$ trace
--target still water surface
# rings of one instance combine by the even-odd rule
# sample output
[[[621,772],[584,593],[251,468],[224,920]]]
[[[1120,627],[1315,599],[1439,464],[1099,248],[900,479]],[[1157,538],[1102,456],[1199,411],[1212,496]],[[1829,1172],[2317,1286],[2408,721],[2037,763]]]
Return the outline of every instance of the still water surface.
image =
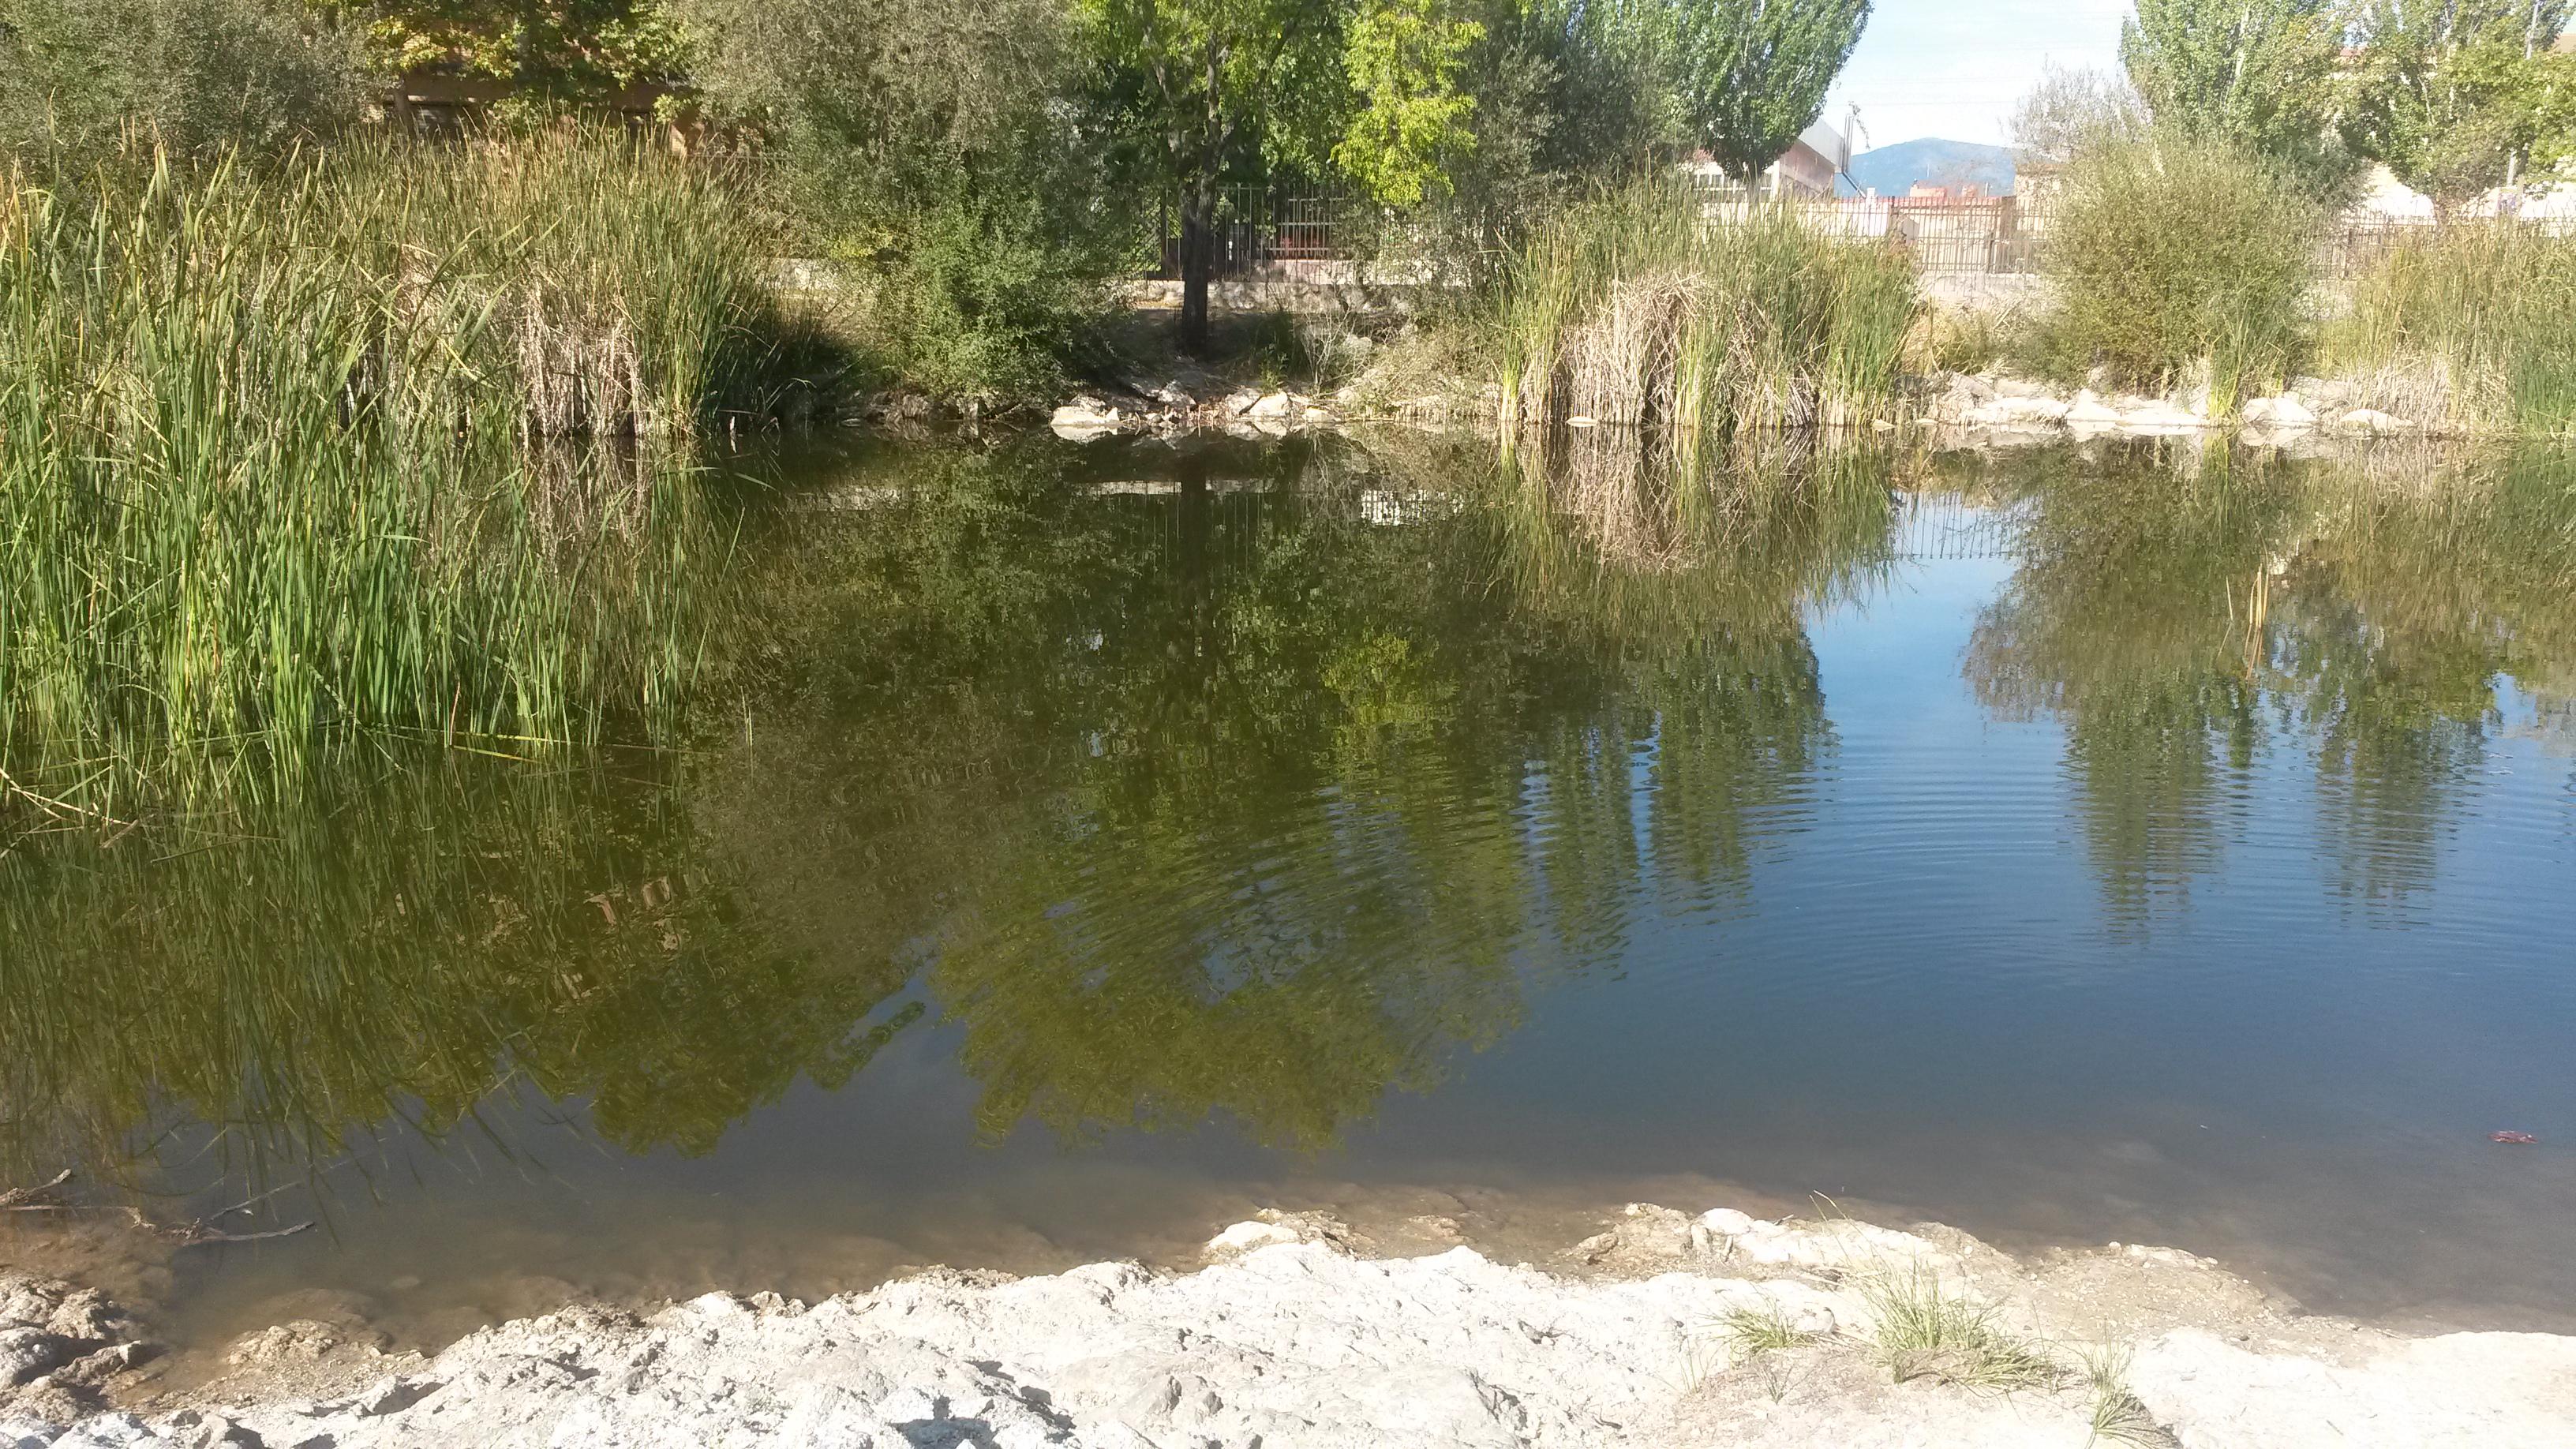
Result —
[[[1396,439],[1373,453],[1335,447],[931,449],[746,459],[732,619],[708,650],[701,714],[683,745],[595,750],[354,748],[299,795],[111,843],[30,840],[0,863],[0,1063],[13,1175],[69,1164],[198,1213],[279,1186],[229,1227],[322,1222],[298,1238],[165,1254],[140,1283],[180,1332],[207,1341],[294,1313],[350,1311],[431,1340],[578,1293],[831,1292],[925,1261],[1031,1269],[1180,1247],[1260,1202],[1506,1218],[1513,1203],[1846,1199],[2024,1244],[2147,1239],[2211,1254],[2318,1309],[2487,1326],[2570,1326],[2576,1257],[2576,462],[2391,452],[2310,461],[2142,450],[1975,458],[1769,456],[1753,467],[1776,488],[1696,509],[1602,479],[1601,459],[1537,459],[1511,480],[1471,446]]]

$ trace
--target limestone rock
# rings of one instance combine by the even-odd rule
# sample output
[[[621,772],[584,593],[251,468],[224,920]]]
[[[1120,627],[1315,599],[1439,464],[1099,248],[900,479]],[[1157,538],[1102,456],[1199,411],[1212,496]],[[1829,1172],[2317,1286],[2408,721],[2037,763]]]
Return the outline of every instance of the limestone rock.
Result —
[[[2131,1390],[2185,1445],[2258,1445],[2271,1449],[2483,1449],[2489,1446],[2542,1446],[2576,1443],[2576,1339],[2538,1334],[2470,1333],[2409,1342],[2371,1335],[2357,1346],[2361,1362],[2341,1364],[2303,1355],[2256,1352],[2194,1327],[2167,1334],[2142,1348],[2128,1371]]]
[[[2389,436],[2413,431],[2415,425],[2408,421],[2377,410],[2358,408],[2344,414],[2336,420],[2336,428],[2345,432],[2375,436]]]
[[[1259,1221],[1246,1221],[1234,1224],[1210,1239],[1205,1249],[1211,1257],[1238,1255],[1265,1247],[1299,1242],[1297,1233],[1277,1224]]]
[[[2123,429],[2136,432],[2167,433],[2195,431],[2209,426],[2209,419],[2162,400],[2143,400],[2121,410],[2121,425]]]
[[[2052,398],[2036,396],[2002,396],[1977,408],[1968,416],[1968,421],[1979,426],[2010,428],[2054,427],[2064,421],[2071,410],[2069,404]]]
[[[2309,408],[2298,393],[2292,392],[2277,397],[2256,399],[2246,404],[2240,412],[2246,425],[2287,430],[2313,428],[2319,421],[2318,414]]]
[[[2188,1274],[2198,1304],[2221,1270],[2156,1249],[2081,1254],[2074,1288],[1943,1228],[1900,1231],[1847,1221],[1769,1222],[1725,1208],[1694,1216],[1636,1204],[1590,1244],[1601,1258],[1633,1257],[1635,1271],[1561,1277],[1497,1263],[1466,1247],[1410,1259],[1367,1261],[1332,1241],[1332,1222],[1315,1214],[1267,1213],[1216,1238],[1249,1249],[1185,1277],[1112,1262],[1024,1280],[940,1271],[812,1305],[711,1294],[648,1316],[575,1308],[471,1334],[422,1367],[332,1402],[261,1396],[255,1375],[230,1381],[220,1415],[203,1406],[152,1421],[98,1412],[69,1432],[0,1413],[0,1449],[209,1449],[252,1442],[357,1449],[421,1446],[764,1444],[875,1449],[976,1445],[996,1449],[1138,1449],[1138,1445],[1403,1445],[1410,1449],[1791,1449],[1971,1445],[1984,1449],[2065,1449],[2095,1441],[2086,1385],[1988,1395],[1931,1378],[1897,1387],[1870,1355],[1874,1284],[1906,1272],[1995,1312],[2034,1343],[2091,1330],[2107,1284]],[[2565,1445],[2576,1416],[2576,1338],[2485,1333],[2416,1340],[2265,1309],[2255,1297],[2218,1331],[2162,1319],[2129,1361],[2128,1384],[2156,1420],[2193,1449],[2417,1449]],[[1725,1326],[1751,1313],[1813,1339],[1739,1357]]]
[[[1083,396],[1055,409],[1050,420],[1050,426],[1059,436],[1077,440],[1116,431],[1123,427],[1125,421],[1118,409],[1094,397]]]
[[[20,1326],[0,1330],[0,1387],[13,1387],[27,1382],[59,1366],[72,1356],[72,1344],[62,1337],[37,1328]]]
[[[2069,428],[2081,430],[2105,430],[2118,427],[2123,420],[2120,412],[2108,406],[2096,392],[2089,388],[2080,391],[2063,420]]]

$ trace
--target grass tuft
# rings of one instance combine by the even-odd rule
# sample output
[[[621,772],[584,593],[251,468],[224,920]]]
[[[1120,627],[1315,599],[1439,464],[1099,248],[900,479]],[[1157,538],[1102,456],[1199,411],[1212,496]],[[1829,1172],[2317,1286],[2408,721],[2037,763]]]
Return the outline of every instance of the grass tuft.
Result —
[[[1997,1310],[1949,1293],[1935,1272],[1919,1266],[1883,1273],[1861,1284],[1860,1292],[1878,1319],[1874,1346],[1880,1361],[1899,1383],[1925,1378],[1983,1391],[2049,1390],[2062,1386],[2068,1374],[2042,1344],[2012,1334],[2002,1326]]]
[[[2171,1449],[2177,1442],[2128,1386],[2127,1375],[2134,1351],[2124,1346],[2100,1345],[2076,1348],[2076,1358],[2092,1402],[2089,1424],[2090,1444],[2117,1443],[2144,1449]]]
[[[1766,1299],[1760,1307],[1742,1306],[1730,1310],[1720,1322],[1725,1340],[1737,1361],[1749,1360],[1767,1353],[1793,1350],[1817,1342],[1824,1335],[1814,1330],[1800,1328],[1784,1307],[1775,1301]]]

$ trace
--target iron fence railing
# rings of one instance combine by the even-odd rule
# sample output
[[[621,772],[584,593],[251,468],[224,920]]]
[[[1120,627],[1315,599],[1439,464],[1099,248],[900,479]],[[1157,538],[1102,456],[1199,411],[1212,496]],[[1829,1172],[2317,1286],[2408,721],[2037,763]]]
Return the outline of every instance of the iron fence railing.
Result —
[[[1236,186],[1227,189],[1220,204],[1212,275],[1219,280],[1349,280],[1364,266],[1425,280],[1441,269],[1422,260],[1425,249],[1458,242],[1460,219],[1409,217],[1347,191]],[[2056,215],[2044,197],[1942,198],[1885,197],[1787,198],[1754,195],[1721,184],[1699,192],[1701,211],[1711,222],[1746,219],[1757,209],[1783,209],[1822,233],[1906,250],[1924,276],[1938,278],[2018,277],[2037,274]],[[2320,271],[2331,280],[2348,280],[2368,270],[2408,238],[2424,235],[2431,218],[2350,216],[2333,226],[2321,247]],[[1181,275],[1177,208],[1164,204],[1154,279],[1175,280]],[[1540,205],[1509,216],[1479,215],[1471,228],[1486,246],[1541,219]],[[2576,217],[2525,217],[2518,224],[2576,235]]]
[[[1214,232],[1212,277],[1226,281],[1285,278],[1343,267],[1383,254],[1386,213],[1363,197],[1335,188],[1307,191],[1240,185],[1222,190]],[[1174,280],[1181,276],[1180,212],[1168,201],[1161,208],[1153,279]]]

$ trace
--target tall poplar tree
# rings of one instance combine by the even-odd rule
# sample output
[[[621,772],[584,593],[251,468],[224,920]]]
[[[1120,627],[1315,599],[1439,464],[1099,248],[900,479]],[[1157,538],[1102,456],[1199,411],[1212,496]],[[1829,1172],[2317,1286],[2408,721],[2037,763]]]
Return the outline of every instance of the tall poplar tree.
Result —
[[[2123,25],[2122,56],[2133,84],[2158,124],[2193,138],[2221,141],[2268,158],[2328,195],[2347,186],[2358,172],[2358,161],[2342,141],[2339,78],[2345,44],[2341,17],[2333,0],[2137,0],[2136,14]]]
[[[2351,128],[2356,143],[2409,186],[2431,197],[2443,214],[2509,181],[2545,126],[2548,52],[2568,20],[2569,0],[2451,0],[2443,5],[2369,0],[2359,12],[2356,29],[2362,56]]]
[[[1829,89],[1862,35],[1872,12],[1871,0],[1673,0],[1669,42],[1674,94],[1688,139],[1735,175],[1756,177],[1790,150],[1802,132],[1819,118]]]

